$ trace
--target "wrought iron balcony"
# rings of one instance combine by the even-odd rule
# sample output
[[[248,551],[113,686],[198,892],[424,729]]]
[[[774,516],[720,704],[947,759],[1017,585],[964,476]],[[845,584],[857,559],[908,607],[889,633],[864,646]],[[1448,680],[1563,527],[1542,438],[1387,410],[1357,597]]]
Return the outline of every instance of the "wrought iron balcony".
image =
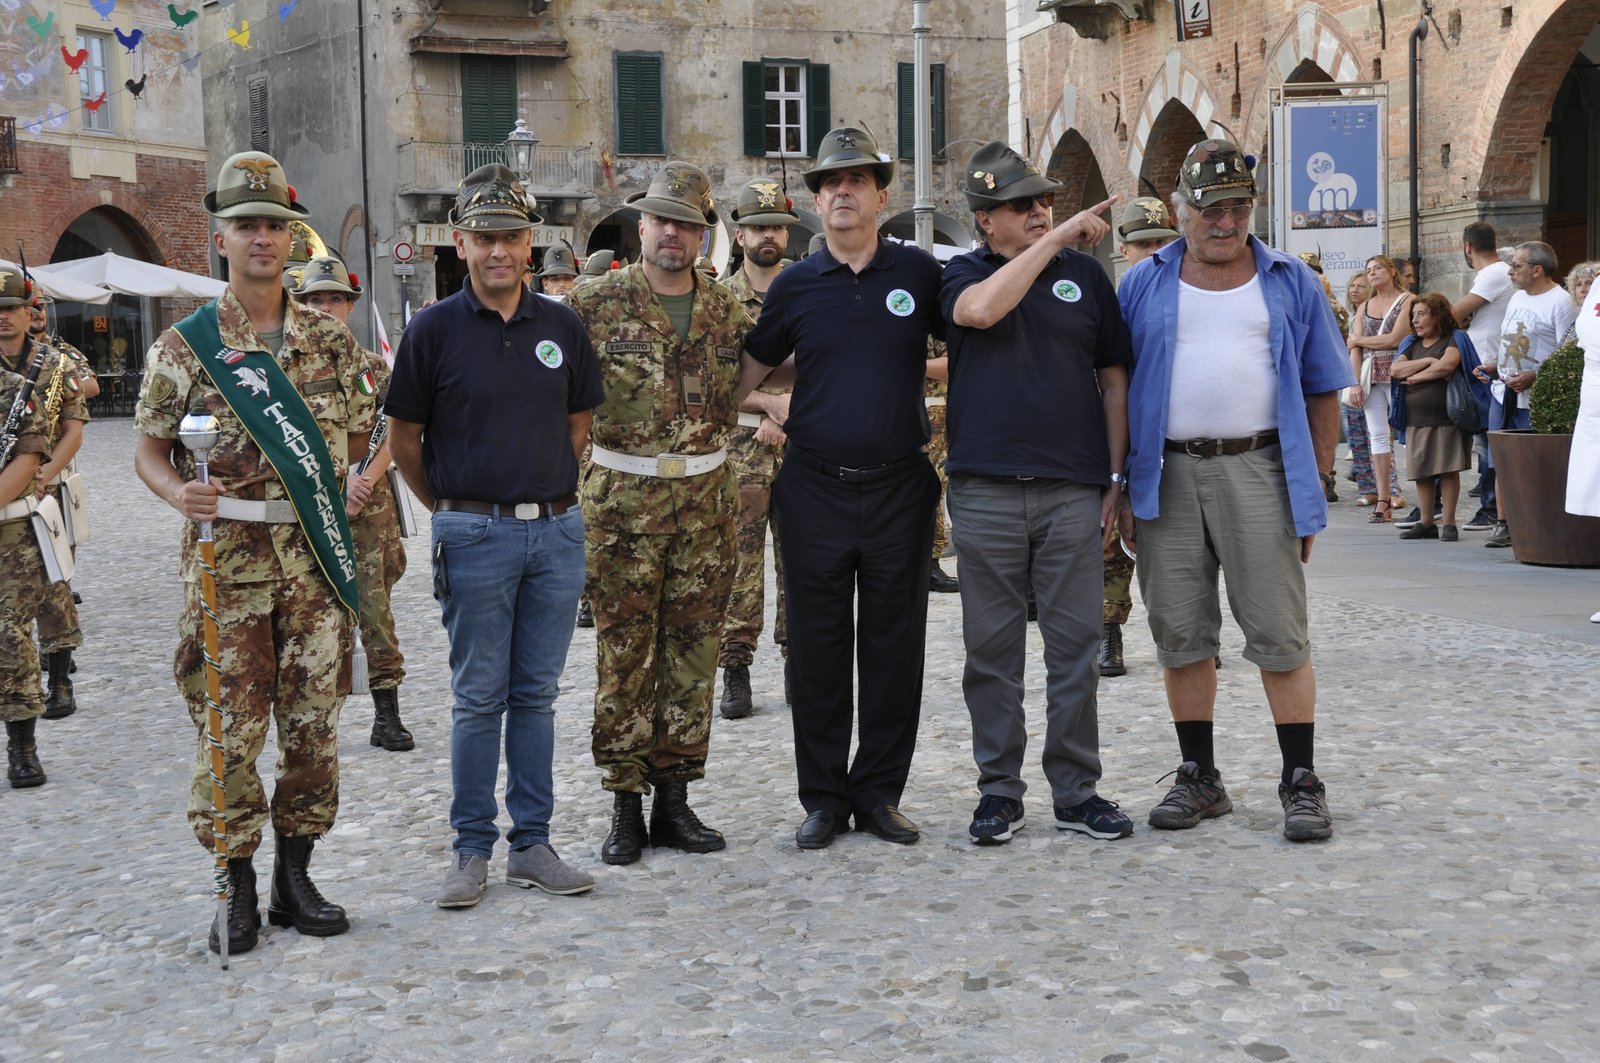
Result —
[[[0,116],[0,174],[16,174],[20,172],[17,149],[16,130],[16,118],[12,116]]]
[[[493,162],[507,163],[505,146],[500,143],[443,143],[412,141],[399,147],[399,193],[403,195],[430,195],[453,196],[461,179],[478,167]],[[540,143],[527,189],[538,198],[593,198],[592,146],[574,146]]]

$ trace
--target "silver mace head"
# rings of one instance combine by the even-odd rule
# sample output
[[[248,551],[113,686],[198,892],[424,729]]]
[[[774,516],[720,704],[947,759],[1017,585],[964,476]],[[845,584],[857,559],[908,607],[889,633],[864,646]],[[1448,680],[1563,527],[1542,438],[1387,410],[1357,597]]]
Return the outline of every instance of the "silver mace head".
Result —
[[[203,457],[210,449],[214,448],[221,436],[217,417],[207,412],[192,412],[185,415],[179,426],[179,441],[189,450]]]

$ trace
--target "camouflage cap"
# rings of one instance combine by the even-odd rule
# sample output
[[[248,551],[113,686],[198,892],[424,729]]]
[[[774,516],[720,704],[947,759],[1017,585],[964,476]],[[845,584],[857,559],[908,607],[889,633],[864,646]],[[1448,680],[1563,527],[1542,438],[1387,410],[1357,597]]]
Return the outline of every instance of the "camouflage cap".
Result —
[[[1119,241],[1126,243],[1157,239],[1173,239],[1180,235],[1175,229],[1166,203],[1155,197],[1138,197],[1123,207],[1119,213],[1116,228]]]
[[[590,253],[586,260],[581,275],[588,277],[594,277],[603,275],[612,268],[614,261],[614,252],[610,249],[600,249]]]
[[[542,218],[532,211],[536,200],[526,192],[517,176],[504,164],[490,163],[475,169],[459,182],[455,207],[449,212],[448,221],[455,229],[467,231],[507,231],[527,229],[542,223]]]
[[[768,226],[796,224],[800,217],[792,212],[793,203],[784,193],[779,183],[764,178],[747,182],[740,191],[736,207],[731,213],[731,220],[738,225]]]
[[[20,267],[8,261],[0,260],[0,307],[27,305],[32,302],[35,292],[35,288],[31,279],[25,277]]]
[[[344,263],[334,255],[315,257],[302,268],[302,280],[292,293],[296,297],[302,299],[312,293],[322,291],[343,293],[354,300],[364,294],[357,278],[349,273]]]
[[[1299,253],[1298,257],[1310,268],[1316,273],[1320,275],[1324,273],[1320,252],[1314,251],[1304,251]]]
[[[694,268],[709,278],[715,280],[717,276],[716,266],[708,256],[702,255],[698,255],[694,263]]]
[[[628,197],[625,202],[643,212],[665,219],[703,226],[716,225],[718,220],[711,193],[709,180],[703,171],[689,163],[674,161],[663,166],[653,177],[647,191]]]
[[[571,247],[563,242],[546,250],[542,262],[543,267],[536,276],[543,277],[576,277],[578,273],[575,255]]]
[[[968,206],[974,210],[989,210],[1007,201],[1052,193],[1063,186],[1060,182],[1045,176],[1035,167],[1002,141],[994,140],[980,146],[969,158],[966,168],[965,191]]]
[[[888,156],[879,152],[875,139],[870,133],[854,127],[839,127],[825,134],[818,148],[816,164],[802,175],[807,187],[814,193],[819,191],[824,177],[828,172],[856,167],[866,167],[874,171],[879,188],[886,188],[892,182],[896,166]]]
[[[1179,169],[1177,189],[1191,206],[1202,209],[1228,199],[1254,199],[1257,194],[1252,171],[1254,160],[1244,155],[1233,143],[1211,137],[1192,146]]]
[[[216,190],[205,194],[203,201],[204,209],[215,218],[254,217],[294,220],[307,216],[310,211],[296,202],[296,194],[278,161],[266,153],[251,151],[234,154],[224,162],[219,172]]]

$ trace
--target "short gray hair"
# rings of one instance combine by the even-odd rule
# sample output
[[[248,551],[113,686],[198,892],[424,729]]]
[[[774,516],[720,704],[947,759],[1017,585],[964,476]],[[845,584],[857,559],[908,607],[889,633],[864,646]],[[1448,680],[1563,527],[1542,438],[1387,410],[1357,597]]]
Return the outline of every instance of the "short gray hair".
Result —
[[[1585,261],[1571,268],[1566,278],[1565,285],[1566,289],[1576,302],[1579,285],[1600,275],[1600,261]]]
[[[1558,261],[1553,248],[1548,244],[1541,241],[1527,241],[1517,245],[1517,250],[1525,252],[1528,265],[1541,267],[1547,277],[1553,277],[1558,267]]]

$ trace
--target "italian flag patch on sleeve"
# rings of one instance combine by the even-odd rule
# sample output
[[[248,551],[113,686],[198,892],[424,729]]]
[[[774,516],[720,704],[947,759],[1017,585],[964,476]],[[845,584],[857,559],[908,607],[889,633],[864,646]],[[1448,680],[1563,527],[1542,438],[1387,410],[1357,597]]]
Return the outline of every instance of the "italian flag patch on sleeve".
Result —
[[[373,372],[369,369],[365,369],[359,375],[356,382],[358,390],[364,395],[370,396],[375,394],[377,390],[376,381]]]

